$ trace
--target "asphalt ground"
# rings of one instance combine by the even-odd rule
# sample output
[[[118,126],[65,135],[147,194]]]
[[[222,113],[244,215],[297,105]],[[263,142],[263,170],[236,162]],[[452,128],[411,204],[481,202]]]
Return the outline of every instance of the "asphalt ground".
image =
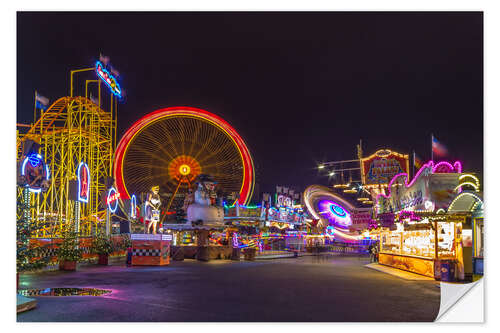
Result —
[[[37,308],[16,315],[19,322],[279,322],[420,322],[433,321],[439,312],[440,290],[436,281],[410,281],[364,267],[368,262],[368,258],[322,255],[279,259],[235,262],[224,260],[201,262],[193,260],[173,261],[169,266],[153,267],[127,267],[121,263],[105,266],[82,266],[75,272],[53,271],[22,275],[20,281],[20,288],[76,287],[92,287],[112,290],[111,294],[102,296],[37,297]]]

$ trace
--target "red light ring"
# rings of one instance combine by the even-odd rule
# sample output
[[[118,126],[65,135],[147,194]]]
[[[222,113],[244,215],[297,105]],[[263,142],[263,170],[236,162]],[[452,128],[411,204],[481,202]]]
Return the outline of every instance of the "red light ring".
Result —
[[[205,120],[215,125],[225,132],[235,143],[240,153],[242,159],[244,170],[242,186],[240,190],[240,196],[239,203],[245,205],[249,203],[253,193],[255,178],[253,161],[250,153],[243,140],[233,127],[220,117],[205,110],[191,107],[169,107],[157,110],[144,116],[133,124],[122,137],[116,149],[113,170],[116,186],[119,193],[121,193],[121,199],[130,199],[130,195],[125,185],[123,177],[123,161],[130,143],[135,136],[151,123],[166,117],[181,116],[188,116]]]

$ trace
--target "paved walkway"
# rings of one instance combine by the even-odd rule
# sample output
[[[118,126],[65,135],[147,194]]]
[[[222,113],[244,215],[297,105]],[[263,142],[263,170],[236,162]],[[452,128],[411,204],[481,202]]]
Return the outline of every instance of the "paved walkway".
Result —
[[[366,265],[365,266],[365,267],[379,271],[388,274],[407,280],[424,281],[435,281],[435,279],[422,275],[391,267],[383,265],[376,263],[371,263]]]
[[[37,297],[37,308],[18,314],[17,319],[24,322],[40,321],[83,322],[120,321],[124,322],[159,321],[279,321],[303,322],[346,321],[433,321],[439,311],[440,293],[434,282],[406,280],[366,268],[367,258],[326,255],[268,260],[258,260],[253,262],[221,260],[206,262],[187,260],[160,267],[127,267],[122,264],[105,267],[99,266],[83,266],[76,272],[62,272],[58,271],[21,275],[19,284],[24,288],[73,287],[92,287],[112,290],[112,294],[101,296]]]

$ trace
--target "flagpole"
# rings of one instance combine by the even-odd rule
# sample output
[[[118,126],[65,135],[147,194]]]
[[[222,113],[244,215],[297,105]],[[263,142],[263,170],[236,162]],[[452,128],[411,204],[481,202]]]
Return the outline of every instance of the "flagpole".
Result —
[[[37,92],[35,89],[35,93],[34,106],[34,120],[33,124],[37,123],[36,122],[36,102]]]
[[[413,167],[412,174],[413,172],[412,176],[412,180],[415,175],[415,150],[413,150]]]
[[[431,132],[431,158],[432,162],[434,160],[433,155],[433,135]]]

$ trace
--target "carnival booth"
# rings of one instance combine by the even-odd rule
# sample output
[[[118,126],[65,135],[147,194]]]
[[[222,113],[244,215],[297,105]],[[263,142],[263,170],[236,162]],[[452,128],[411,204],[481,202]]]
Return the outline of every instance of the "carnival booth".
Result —
[[[479,191],[479,180],[475,177],[471,175],[465,175],[461,178],[469,181],[463,183],[462,190],[453,200],[448,209],[448,214],[455,214],[457,213],[466,214],[467,218],[467,222],[463,231],[464,253],[464,259],[467,275],[471,270],[475,280],[483,275],[484,238],[484,228],[483,201],[481,193]]]
[[[132,265],[151,265],[160,266],[169,264],[170,250],[170,243],[172,239],[172,235],[152,234],[131,234],[132,248],[132,257],[131,261]]]
[[[396,222],[397,229],[385,231],[380,234],[380,246],[379,263],[435,278],[446,280],[451,280],[455,276],[441,276],[443,266],[446,270],[450,274],[457,275],[463,279],[464,270],[462,240],[462,229],[465,222],[465,215],[436,214],[425,212],[411,212],[403,211],[397,215]]]
[[[410,183],[407,174],[401,174],[394,177],[389,184],[387,194],[380,193],[377,197],[375,208],[378,216],[383,216],[386,221],[392,215],[394,225],[384,232],[380,232],[380,246],[379,263],[446,281],[461,280],[468,280],[472,275],[472,256],[466,255],[472,247],[472,242],[469,236],[470,224],[470,213],[466,212],[449,210],[456,195],[462,192],[466,182],[459,161],[452,164],[445,162],[435,163],[431,160],[419,170]]]

